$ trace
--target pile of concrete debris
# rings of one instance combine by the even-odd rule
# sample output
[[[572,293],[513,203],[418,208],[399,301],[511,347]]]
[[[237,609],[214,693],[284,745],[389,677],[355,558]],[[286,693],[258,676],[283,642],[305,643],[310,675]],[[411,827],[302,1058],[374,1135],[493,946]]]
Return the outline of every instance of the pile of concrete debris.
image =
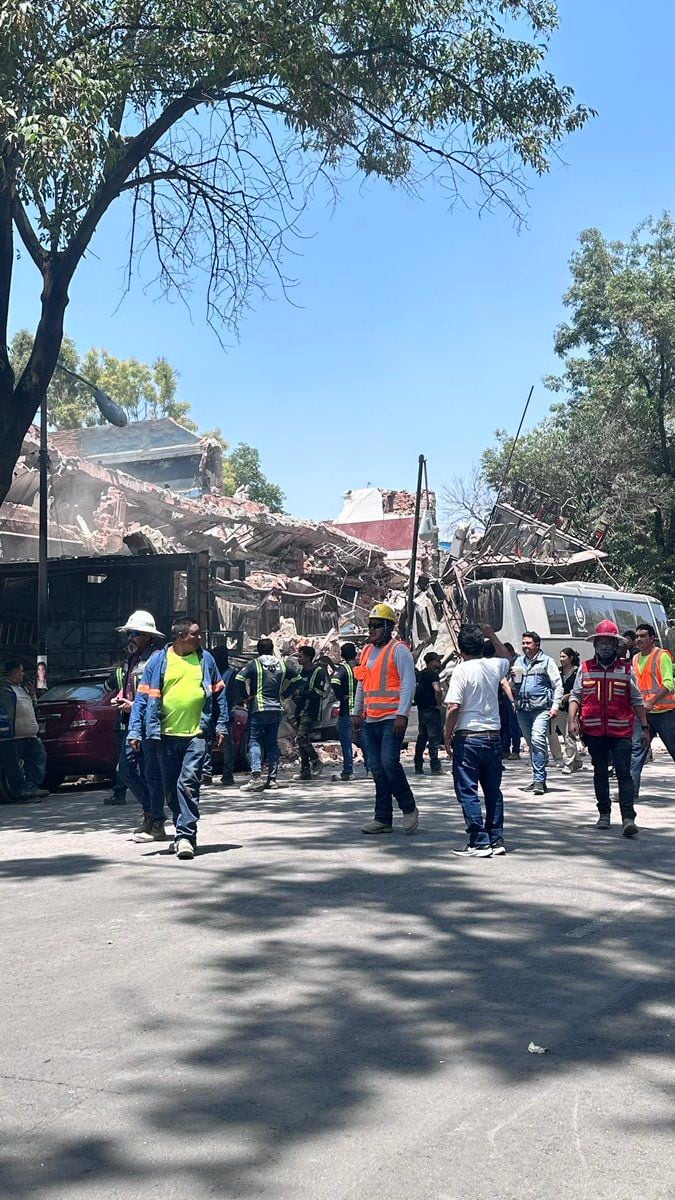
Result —
[[[121,430],[69,430],[49,436],[49,558],[94,556],[165,555],[208,550],[211,567],[211,587],[222,630],[243,630],[252,637],[278,630],[283,620],[293,620],[298,636],[322,638],[332,630],[363,626],[366,610],[377,600],[405,585],[406,574],[398,564],[387,561],[386,551],[328,522],[316,522],[276,513],[241,493],[229,498],[220,491],[218,444],[187,432],[170,420],[141,422]],[[38,542],[38,434],[33,428],[26,438],[10,492],[0,510],[0,557],[6,561],[36,561]],[[135,430],[136,442],[121,448],[109,436],[125,434],[128,443]],[[165,478],[165,486],[149,477]],[[86,457],[73,452],[86,449]]]

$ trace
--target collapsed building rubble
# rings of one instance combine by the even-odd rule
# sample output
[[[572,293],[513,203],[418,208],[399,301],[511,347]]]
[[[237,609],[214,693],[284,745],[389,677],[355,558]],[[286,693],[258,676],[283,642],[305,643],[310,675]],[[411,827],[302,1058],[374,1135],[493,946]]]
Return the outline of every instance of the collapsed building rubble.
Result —
[[[243,493],[229,498],[216,490],[202,494],[181,493],[100,462],[68,453],[74,439],[57,435],[50,445],[48,516],[50,557],[171,555],[209,551],[212,597],[219,630],[243,632],[250,638],[278,630],[282,621],[293,619],[299,637],[319,637],[352,625],[362,628],[368,608],[393,588],[405,586],[405,572],[387,561],[385,551],[329,523],[306,520],[271,512],[266,505],[250,500]],[[38,544],[38,436],[34,429],[27,435],[8,498],[0,509],[0,559],[14,561],[36,561]]]

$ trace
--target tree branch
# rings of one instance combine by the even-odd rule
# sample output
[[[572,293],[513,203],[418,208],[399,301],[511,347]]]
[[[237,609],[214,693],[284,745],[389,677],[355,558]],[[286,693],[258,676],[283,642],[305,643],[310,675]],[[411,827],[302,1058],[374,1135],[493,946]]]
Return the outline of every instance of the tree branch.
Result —
[[[47,256],[30,222],[24,207],[17,194],[15,189],[12,189],[12,217],[20,237],[28,253],[40,272],[44,270]]]

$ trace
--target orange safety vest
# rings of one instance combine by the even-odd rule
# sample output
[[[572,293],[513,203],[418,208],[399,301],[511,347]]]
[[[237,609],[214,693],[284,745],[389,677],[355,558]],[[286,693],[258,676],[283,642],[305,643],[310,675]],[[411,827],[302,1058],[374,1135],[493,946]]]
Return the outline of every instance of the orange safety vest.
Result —
[[[398,711],[400,700],[400,677],[395,662],[394,652],[397,642],[390,640],[380,651],[372,665],[368,666],[368,661],[375,647],[369,643],[363,648],[359,666],[354,669],[355,678],[362,684],[365,716],[376,720],[395,717]]]
[[[661,668],[662,656],[668,652],[656,646],[646,660],[641,670],[639,666],[639,655],[634,656],[633,665],[638,685],[644,701],[651,700],[664,685]],[[675,695],[672,693],[662,699],[650,710],[655,713],[671,711],[675,709]]]

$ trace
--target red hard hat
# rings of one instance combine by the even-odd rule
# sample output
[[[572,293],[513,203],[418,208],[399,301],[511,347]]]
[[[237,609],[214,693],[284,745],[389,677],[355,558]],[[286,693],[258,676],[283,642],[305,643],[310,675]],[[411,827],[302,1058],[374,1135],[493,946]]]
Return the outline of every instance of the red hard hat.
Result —
[[[608,619],[601,620],[595,628],[593,638],[602,637],[612,637],[618,639],[620,639],[619,629],[614,622]]]

